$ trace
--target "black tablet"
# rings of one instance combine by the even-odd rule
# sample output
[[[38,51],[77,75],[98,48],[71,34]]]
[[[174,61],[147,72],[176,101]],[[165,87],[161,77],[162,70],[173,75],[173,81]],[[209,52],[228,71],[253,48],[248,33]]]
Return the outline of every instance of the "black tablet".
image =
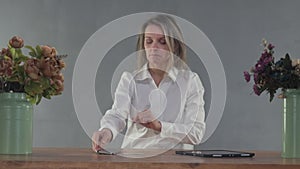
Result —
[[[218,158],[225,157],[252,157],[256,154],[255,153],[247,152],[238,151],[224,150],[184,150],[182,151],[176,151],[176,154],[185,155],[193,156],[204,157],[220,157]]]
[[[111,152],[104,150],[98,150],[97,153],[101,155],[115,155],[116,153]]]

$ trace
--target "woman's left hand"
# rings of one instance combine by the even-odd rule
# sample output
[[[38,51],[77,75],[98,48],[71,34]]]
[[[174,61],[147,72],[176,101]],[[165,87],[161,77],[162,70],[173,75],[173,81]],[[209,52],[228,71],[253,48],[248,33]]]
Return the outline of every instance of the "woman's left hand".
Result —
[[[151,109],[148,109],[142,112],[137,113],[136,117],[133,120],[133,122],[139,123],[139,124],[143,125],[143,126],[160,132],[161,130],[161,122],[155,118],[155,117],[150,110]]]

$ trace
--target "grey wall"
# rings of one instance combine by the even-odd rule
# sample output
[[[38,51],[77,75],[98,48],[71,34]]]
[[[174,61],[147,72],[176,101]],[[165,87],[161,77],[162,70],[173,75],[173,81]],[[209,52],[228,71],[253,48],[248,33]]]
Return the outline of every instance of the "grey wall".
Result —
[[[273,150],[281,150],[281,136],[282,100],[276,99],[270,104],[267,95],[263,94],[259,97],[252,94],[252,85],[244,83],[242,72],[252,66],[258,58],[262,49],[260,43],[262,38],[266,38],[275,44],[276,55],[281,56],[287,52],[293,57],[299,57],[300,41],[300,31],[299,12],[300,1],[294,0],[217,0],[197,1],[190,0],[182,1],[178,0],[150,1],[142,0],[120,1],[114,0],[108,1],[87,0],[83,1],[77,0],[0,0],[0,46],[5,46],[9,38],[16,34],[22,36],[27,44],[33,45],[38,44],[48,44],[56,47],[61,54],[66,53],[70,56],[66,59],[67,67],[65,71],[65,90],[63,95],[54,98],[50,101],[44,99],[41,104],[35,107],[34,120],[34,146],[39,147],[90,147],[90,140],[81,127],[77,119],[72,100],[72,74],[76,59],[83,45],[93,33],[106,24],[118,18],[132,13],[153,11],[173,14],[186,19],[193,23],[205,33],[212,42],[219,54],[225,69],[227,81],[227,96],[226,105],[222,120],[212,137],[198,148],[254,149]],[[110,91],[111,74],[113,67],[109,65],[120,61],[121,57],[130,54],[134,49],[134,39],[129,38],[118,44],[108,55],[114,56],[108,58],[98,71],[96,84],[97,88],[97,97],[101,111],[104,111],[110,107],[112,102]],[[206,98],[209,106],[209,96],[210,86],[205,70],[198,59],[190,56],[189,62],[192,69],[202,75],[204,85],[207,89]]]

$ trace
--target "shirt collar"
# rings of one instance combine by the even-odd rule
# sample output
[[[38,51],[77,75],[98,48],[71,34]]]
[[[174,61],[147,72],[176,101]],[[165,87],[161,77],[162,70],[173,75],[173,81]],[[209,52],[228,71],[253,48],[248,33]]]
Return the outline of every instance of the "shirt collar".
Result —
[[[148,63],[147,63],[143,65],[143,67],[135,72],[134,71],[134,76],[136,80],[141,80],[152,79],[150,72],[148,70]],[[175,83],[176,79],[178,73],[178,69],[177,68],[173,66],[167,73],[167,76],[173,80]]]

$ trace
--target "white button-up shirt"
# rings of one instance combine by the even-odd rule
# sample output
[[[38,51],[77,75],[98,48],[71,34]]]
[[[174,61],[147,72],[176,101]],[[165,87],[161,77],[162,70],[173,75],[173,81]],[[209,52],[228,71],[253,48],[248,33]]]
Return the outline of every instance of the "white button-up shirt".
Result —
[[[132,73],[124,72],[119,83],[115,93],[114,102],[112,108],[106,112],[101,121],[101,126],[100,130],[104,128],[108,128],[112,130],[113,135],[113,139],[125,128],[127,123],[127,129],[123,141],[122,148],[153,149],[169,149],[173,148],[186,149],[192,149],[194,145],[199,144],[204,134],[205,128],[205,121],[204,102],[203,98],[204,90],[203,86],[197,74],[187,70],[180,70],[174,67],[171,68],[157,87],[148,69],[146,64],[139,70]],[[162,127],[160,132],[150,129],[132,121],[136,114],[149,108],[157,119],[161,122]]]

